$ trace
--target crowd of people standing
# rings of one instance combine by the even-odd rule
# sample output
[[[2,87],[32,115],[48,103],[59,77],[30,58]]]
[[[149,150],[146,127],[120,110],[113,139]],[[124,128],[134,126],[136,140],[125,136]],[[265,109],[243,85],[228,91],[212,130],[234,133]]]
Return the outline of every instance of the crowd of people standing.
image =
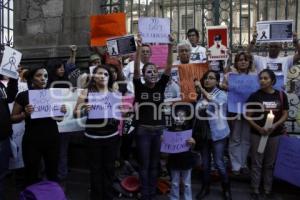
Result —
[[[142,39],[138,36],[137,41],[137,51],[134,59],[129,58],[126,66],[123,59],[95,54],[91,55],[88,67],[76,67],[75,62],[76,48],[72,47],[70,59],[66,62],[51,59],[39,67],[20,67],[20,80],[9,79],[0,83],[0,200],[4,200],[4,181],[7,173],[10,154],[10,140],[13,133],[12,124],[25,121],[25,130],[22,142],[25,178],[20,190],[41,180],[40,172],[43,170],[47,180],[63,183],[67,179],[68,165],[68,150],[70,133],[59,133],[57,122],[62,121],[63,117],[53,119],[52,117],[32,119],[31,115],[35,111],[29,100],[29,90],[35,90],[53,88],[63,88],[70,89],[77,87],[82,89],[73,112],[75,118],[87,116],[83,137],[86,148],[90,173],[90,200],[102,200],[114,199],[113,185],[116,161],[133,157],[137,159],[140,184],[141,200],[154,200],[157,194],[157,183],[161,166],[161,145],[163,132],[166,128],[175,132],[192,129],[192,137],[186,141],[191,149],[187,152],[168,155],[168,166],[171,186],[170,200],[180,200],[180,189],[182,184],[183,200],[204,199],[210,193],[211,169],[215,166],[220,176],[224,200],[234,199],[231,189],[229,170],[229,164],[233,175],[248,174],[251,178],[252,199],[259,199],[261,191],[268,198],[272,197],[273,170],[280,136],[285,132],[284,123],[288,117],[289,104],[285,92],[275,89],[276,75],[283,75],[286,84],[288,70],[300,60],[300,47],[296,33],[293,40],[296,51],[294,55],[283,57],[279,55],[281,48],[280,43],[270,43],[267,57],[253,55],[252,50],[257,41],[255,33],[247,51],[238,52],[235,56],[233,66],[226,66],[227,62],[207,60],[207,50],[199,44],[199,31],[191,28],[187,33],[187,40],[180,42],[177,46],[178,60],[173,62],[174,37],[169,36],[167,63],[164,72],[160,75],[156,64],[150,62],[152,50],[150,45],[142,43]],[[208,63],[209,69],[200,80],[193,80],[198,99],[191,105],[200,118],[187,119],[191,112],[186,106],[170,105],[176,115],[171,117],[171,126],[167,127],[163,117],[159,116],[165,97],[165,90],[170,80],[172,66],[192,63]],[[110,94],[134,96],[134,106],[131,123],[111,117],[104,119],[92,119],[88,117],[91,109],[90,96],[96,94]],[[230,83],[229,74],[246,75],[257,75],[260,89],[250,95],[246,115],[228,112],[227,107],[228,101],[227,94]],[[191,188],[192,169],[198,164],[199,155],[193,152],[201,154],[202,184],[200,191],[193,195]],[[264,153],[258,153],[257,150],[261,136],[269,135]],[[274,123],[269,129],[264,127],[269,111],[274,113]],[[59,110],[65,114],[68,108],[63,104]],[[221,116],[235,116],[232,121]],[[7,105],[14,101],[12,112]],[[230,163],[225,162],[227,151]],[[131,149],[134,141],[136,150]],[[26,85],[24,89],[20,89],[20,85]],[[263,179],[263,187],[259,187]],[[263,116],[260,120],[256,116]],[[247,162],[251,158],[251,165]]]

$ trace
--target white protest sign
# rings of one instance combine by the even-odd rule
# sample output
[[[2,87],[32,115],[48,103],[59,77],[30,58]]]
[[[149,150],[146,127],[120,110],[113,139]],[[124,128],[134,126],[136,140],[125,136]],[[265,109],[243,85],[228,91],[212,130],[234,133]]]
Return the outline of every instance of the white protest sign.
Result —
[[[44,89],[42,90],[29,90],[29,103],[33,106],[34,110],[31,116],[32,119],[41,118],[52,117],[63,116],[64,114],[60,111],[63,104],[63,102],[57,99],[53,98],[53,92],[51,95],[50,89]],[[58,91],[60,90],[56,90],[54,93],[58,96],[59,95],[64,95]]]
[[[274,21],[260,21],[256,23],[257,37],[257,42],[292,42],[293,38],[294,26],[294,21],[292,20],[278,20]]]
[[[22,141],[25,130],[25,121],[23,120],[22,122],[18,123],[12,125],[13,133],[11,137],[11,145],[12,155],[9,160],[9,169],[18,169],[24,167],[24,164],[22,150]],[[10,111],[12,111],[13,105],[15,103],[10,103],[9,106]]]
[[[177,153],[189,151],[190,147],[187,143],[187,140],[191,138],[192,136],[192,130],[190,130],[175,132],[164,130],[163,134],[163,138],[161,146],[161,152],[168,153]]]
[[[89,93],[88,100],[88,102],[91,106],[91,110],[89,111],[88,118],[91,119],[104,119],[111,118],[120,119],[121,116],[120,107],[122,104],[122,96],[118,93],[113,93],[110,92],[106,93]]]
[[[141,17],[140,19],[139,17],[138,29],[141,35],[143,44],[144,43],[169,43],[170,27],[170,19],[168,18],[163,18],[145,17]]]
[[[1,64],[0,69],[0,74],[16,79],[18,79],[19,75],[17,71],[19,63],[20,63],[22,56],[22,54],[18,51],[14,49],[7,46],[5,46],[5,48]]]
[[[58,126],[58,129],[60,133],[80,132],[85,130],[85,127],[86,117],[78,118],[74,118],[73,113],[77,100],[82,90],[80,89],[74,90],[76,91],[72,91],[69,89],[61,89],[63,94],[64,95],[58,99],[61,99],[62,100],[67,109],[67,113],[64,116],[64,117],[63,121],[59,122],[57,122]]]

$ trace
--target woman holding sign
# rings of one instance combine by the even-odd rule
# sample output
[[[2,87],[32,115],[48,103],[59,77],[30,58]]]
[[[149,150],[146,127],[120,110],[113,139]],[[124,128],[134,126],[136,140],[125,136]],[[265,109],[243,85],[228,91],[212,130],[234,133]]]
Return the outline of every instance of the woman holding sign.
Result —
[[[224,153],[227,143],[227,139],[230,132],[226,117],[227,105],[227,94],[218,88],[218,86],[220,79],[220,75],[214,71],[211,70],[205,73],[201,81],[195,81],[196,90],[201,94],[196,106],[197,117],[194,128],[193,138],[195,138],[197,146],[201,153],[203,165],[202,187],[200,192],[196,196],[197,199],[202,199],[208,195],[210,191],[210,184],[211,154],[213,154],[213,159],[215,163],[222,180],[223,196],[223,200],[231,200],[231,195],[229,179],[224,161]]]
[[[143,66],[142,73],[145,80],[144,85],[141,81],[140,72],[140,64],[142,43],[140,38],[138,38],[137,43],[138,48],[134,65],[134,79],[133,81],[135,89],[136,115],[137,129],[136,136],[137,150],[140,167],[141,191],[143,200],[150,200],[154,198],[156,194],[156,188],[158,173],[160,153],[161,139],[162,132],[164,127],[164,123],[162,119],[160,106],[164,101],[164,92],[170,77],[172,64],[172,49],[174,40],[170,35],[170,43],[168,49],[167,67],[159,80],[157,66],[152,63],[147,63]]]
[[[111,116],[107,116],[112,113],[104,112],[109,109],[97,110],[97,116],[92,116],[96,107],[104,107],[108,105],[107,103],[113,103],[110,98],[108,102],[102,100],[110,97],[111,95],[120,98],[117,94],[113,92],[113,76],[108,66],[102,66],[98,65],[93,71],[91,79],[86,90],[84,90],[78,99],[74,111],[75,117],[81,117],[84,115],[89,115],[86,121],[85,136],[90,169],[90,185],[91,189],[90,198],[92,200],[104,200],[113,199],[113,188],[112,186],[115,168],[114,164],[118,154],[120,138],[118,131],[119,122],[116,118],[113,112]],[[97,105],[94,103],[95,97],[98,101]]]
[[[34,111],[34,107],[29,102],[29,91],[25,91],[18,94],[16,98],[12,113],[11,118],[14,123],[17,123],[25,119],[25,131],[22,142],[24,165],[25,163],[26,181],[26,185],[30,185],[39,181],[39,174],[41,161],[44,160],[46,174],[48,180],[58,181],[57,173],[59,154],[59,134],[56,120],[51,117],[32,119],[31,115]],[[38,67],[29,71],[27,79],[29,90],[39,90],[46,89],[48,82],[48,73],[44,67]],[[66,107],[63,105],[60,110],[62,113],[66,113]]]
[[[232,132],[230,136],[229,145],[229,152],[233,174],[238,175],[241,173],[245,174],[249,174],[249,170],[247,164],[247,160],[248,154],[250,147],[250,127],[247,121],[241,113],[230,113],[229,115],[235,118],[232,122]],[[233,84],[228,82],[228,77],[230,74],[247,75],[251,75],[251,74],[255,75],[256,73],[252,66],[252,60],[251,55],[245,52],[240,52],[235,56],[234,65],[233,71],[225,75],[223,82],[220,86],[224,89],[228,90],[228,85]]]
[[[259,74],[260,89],[254,93],[251,94],[247,102],[247,119],[251,126],[251,154],[252,166],[251,177],[252,195],[253,199],[258,199],[259,195],[261,180],[263,178],[264,195],[268,197],[272,196],[273,169],[274,167],[279,139],[280,135],[285,132],[284,123],[287,119],[289,106],[287,96],[283,91],[279,91],[273,88],[276,82],[276,77],[273,71],[268,69],[264,69]]]

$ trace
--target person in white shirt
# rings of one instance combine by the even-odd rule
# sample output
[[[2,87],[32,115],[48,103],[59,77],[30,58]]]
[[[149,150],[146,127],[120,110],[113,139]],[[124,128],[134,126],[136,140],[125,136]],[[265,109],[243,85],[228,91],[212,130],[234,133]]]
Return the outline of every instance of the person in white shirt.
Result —
[[[293,35],[294,38],[293,41],[295,47],[297,51],[297,53],[293,55],[283,57],[279,55],[282,48],[282,44],[273,42],[268,44],[268,56],[264,57],[264,56],[253,55],[253,59],[256,69],[258,73],[264,69],[269,69],[273,71],[277,75],[283,75],[284,77],[284,83],[286,84],[287,79],[288,71],[294,64],[300,60],[300,44],[298,44],[297,34],[295,32]],[[253,48],[254,47],[256,43],[257,33],[253,33],[253,38],[248,47],[248,52],[251,53]]]
[[[202,47],[203,46],[198,45],[199,41],[199,33],[197,29],[193,28],[188,30],[186,36],[187,34],[187,39],[188,39],[191,45],[191,51],[190,62],[193,63],[204,63],[207,61],[206,52],[206,48]]]
[[[128,82],[127,88],[128,92],[133,93],[134,93],[133,82],[134,65],[134,61],[130,61],[123,69],[123,72],[124,76]],[[151,48],[149,45],[145,44],[143,44],[141,48],[142,48],[141,53],[141,57],[140,68],[141,72],[144,65],[144,64],[150,62],[150,59],[152,55]]]

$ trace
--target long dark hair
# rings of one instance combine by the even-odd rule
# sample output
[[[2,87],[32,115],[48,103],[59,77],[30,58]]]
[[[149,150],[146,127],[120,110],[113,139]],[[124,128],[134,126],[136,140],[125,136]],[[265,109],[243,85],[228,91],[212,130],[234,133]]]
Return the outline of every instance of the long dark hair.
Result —
[[[275,72],[269,69],[265,69],[261,71],[258,76],[260,79],[261,74],[263,73],[267,73],[269,76],[272,82],[273,87],[276,83],[276,79],[277,81],[275,73],[273,73]]]
[[[56,73],[57,69],[58,69],[62,66],[64,66],[64,64],[62,60],[56,59],[52,59],[48,61],[46,65],[47,66],[47,70],[49,75],[49,86],[52,82],[57,81],[69,81],[66,71],[65,72],[63,76],[64,77],[58,77]]]
[[[203,86],[204,89],[206,89],[204,86],[204,82],[206,78],[207,78],[210,73],[214,73],[217,83],[216,87],[220,88],[219,87],[220,78],[220,74],[217,72],[213,70],[208,70],[203,76],[201,79],[201,81],[200,81],[202,86]]]
[[[109,75],[108,84],[108,89],[111,90],[112,90],[113,83],[114,83],[113,79],[112,74],[108,66],[104,65],[99,65],[95,67],[92,73],[92,75],[88,84],[87,87],[89,91],[97,91],[96,84],[94,77],[94,76],[98,70],[99,69],[103,69],[107,71]]]
[[[34,89],[32,85],[33,83],[33,78],[35,74],[36,74],[38,70],[43,69],[45,69],[47,72],[46,67],[42,66],[38,66],[40,67],[35,67],[30,69],[26,75],[26,78],[29,91],[30,89]],[[48,85],[49,81],[48,79],[47,85],[46,87],[50,86],[49,85],[49,83]]]

